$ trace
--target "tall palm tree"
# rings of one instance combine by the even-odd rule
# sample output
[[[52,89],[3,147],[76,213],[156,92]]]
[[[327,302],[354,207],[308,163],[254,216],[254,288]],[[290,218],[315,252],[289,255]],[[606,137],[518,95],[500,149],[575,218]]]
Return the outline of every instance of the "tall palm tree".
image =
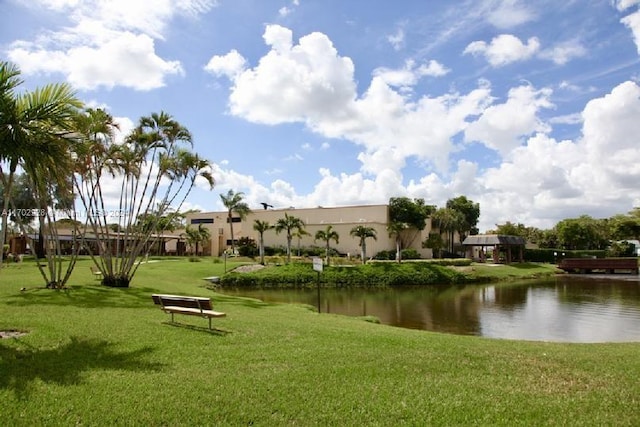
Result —
[[[97,266],[103,274],[103,284],[127,287],[140,265],[137,258],[157,236],[161,226],[161,218],[175,215],[195,184],[196,179],[205,179],[213,187],[214,182],[210,172],[210,163],[182,146],[192,144],[191,134],[184,126],[164,112],[156,113],[141,118],[138,124],[127,137],[124,144],[115,144],[106,132],[90,132],[94,124],[96,129],[109,129],[109,115],[88,112],[87,122],[98,121],[81,133],[82,143],[76,155],[75,189],[85,209],[103,214],[87,216],[87,224],[99,240],[99,253],[91,253]],[[106,202],[100,185],[102,174],[109,174],[120,183],[119,211],[121,215],[122,236],[110,237],[109,218],[104,207]],[[137,219],[151,217],[151,221],[146,228],[134,227]]]
[[[287,262],[290,263],[291,261],[291,244],[294,232],[299,232],[304,230],[305,224],[301,219],[294,216],[290,216],[285,211],[285,217],[278,219],[274,227],[277,234],[283,231],[286,231],[287,245]]]
[[[314,240],[321,240],[325,242],[325,257],[327,267],[330,263],[330,255],[329,257],[330,249],[330,241],[334,240],[337,245],[339,242],[339,234],[335,231],[331,225],[328,225],[325,230],[318,230],[314,236]]]
[[[243,200],[244,196],[244,192],[234,192],[231,188],[226,195],[220,194],[221,199],[228,212],[228,216],[227,221],[229,222],[231,238],[231,243],[232,253],[235,253],[235,244],[233,222],[233,213],[235,213],[239,216],[241,220],[244,220],[251,211],[248,205]]]
[[[64,83],[47,85],[19,95],[15,91],[23,82],[20,78],[20,71],[18,67],[8,62],[0,61],[0,177],[7,195],[11,195],[15,174],[18,166],[44,164],[44,160],[55,163],[57,156],[67,156],[69,150],[64,147],[70,141],[66,138],[73,132],[73,118],[82,105],[69,85]],[[7,215],[11,198],[5,197],[2,215],[2,231],[0,235],[0,249],[4,245],[7,226]],[[0,251],[0,267],[2,262],[2,251]]]
[[[395,236],[396,254],[396,260],[399,264],[401,262],[402,236],[402,232],[409,228],[408,224],[401,222],[392,222],[387,226],[387,230],[390,236]]]
[[[259,242],[260,264],[264,265],[264,234],[267,230],[274,228],[268,221],[263,221],[256,219],[253,225],[253,229],[259,233]]]
[[[365,264],[366,262],[366,238],[372,238],[377,241],[377,235],[376,231],[373,227],[367,226],[359,225],[354,227],[350,231],[350,236],[359,238],[359,245],[361,249],[361,255],[362,263]]]

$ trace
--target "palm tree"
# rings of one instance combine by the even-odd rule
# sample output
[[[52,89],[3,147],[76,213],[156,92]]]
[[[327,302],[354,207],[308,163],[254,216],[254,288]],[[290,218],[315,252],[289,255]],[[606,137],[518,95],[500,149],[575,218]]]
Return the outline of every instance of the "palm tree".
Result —
[[[448,251],[452,253],[454,250],[454,233],[461,228],[460,224],[464,222],[464,216],[457,210],[449,208],[441,208],[433,213],[432,220],[441,233],[446,233],[448,245]]]
[[[291,245],[293,234],[295,231],[299,232],[304,230],[305,224],[301,219],[294,216],[290,216],[285,211],[285,217],[278,220],[275,225],[275,230],[278,235],[281,231],[286,231],[287,235],[287,262],[290,263],[291,259]]]
[[[185,230],[185,237],[187,242],[190,246],[195,247],[195,256],[198,256],[198,245],[205,242],[209,240],[211,236],[209,229],[202,224],[199,224],[198,228],[187,226]]]
[[[107,173],[120,182],[119,211],[122,217],[123,234],[115,239],[111,238],[107,214],[91,215],[87,216],[87,225],[99,239],[99,253],[91,253],[94,261],[103,274],[103,283],[107,285],[128,287],[140,264],[136,259],[154,238],[161,226],[161,219],[165,217],[170,220],[176,215],[198,179],[205,179],[211,187],[215,184],[210,172],[210,163],[182,146],[192,144],[191,134],[186,128],[165,112],[155,113],[140,119],[138,124],[127,137],[124,144],[114,144],[108,132],[110,115],[89,111],[87,121],[92,126],[84,126],[81,134],[82,142],[76,154],[76,173],[74,177],[75,189],[85,209],[89,212],[105,212],[105,197],[100,186],[102,174]],[[135,227],[135,221],[146,217],[152,219],[146,228]],[[99,133],[91,130],[100,129]]]
[[[366,262],[366,238],[372,238],[377,241],[377,235],[376,230],[372,227],[359,225],[350,229],[350,236],[356,237],[360,239],[359,245],[361,249],[361,255],[362,263],[365,264]]]
[[[326,265],[328,266],[330,263],[330,255],[329,257],[330,249],[330,241],[334,240],[337,245],[339,242],[339,234],[335,231],[331,225],[328,225],[325,230],[318,230],[315,235],[314,240],[320,240],[324,241],[326,245],[325,247],[325,251]]]
[[[304,236],[308,236],[311,234],[307,232],[307,231],[303,229],[300,229],[293,233],[293,238],[294,236],[297,240],[297,257],[301,256],[301,241]]]
[[[228,221],[230,226],[231,242],[232,253],[235,253],[235,246],[233,222],[233,213],[235,213],[239,216],[241,220],[244,220],[251,211],[248,205],[243,201],[244,193],[240,192],[235,193],[231,188],[226,195],[220,194],[221,199],[228,212]]]
[[[409,228],[407,224],[402,222],[391,222],[387,228],[390,236],[395,236],[396,254],[396,260],[399,264],[401,261],[401,256],[402,242],[401,238],[402,232]]]
[[[45,165],[57,165],[58,173],[69,152],[70,137],[74,127],[73,119],[81,105],[70,85],[64,83],[52,84],[21,94],[16,94],[15,89],[23,83],[20,77],[20,71],[18,67],[8,62],[0,61],[0,175],[6,196],[12,194],[15,173],[19,166],[32,165],[41,165],[44,172]],[[11,197],[4,197],[2,217],[2,232],[0,232],[0,249],[4,245],[7,226],[7,215]],[[47,180],[46,174],[41,174],[38,179]],[[0,267],[2,262],[2,251],[0,251]],[[4,170],[3,165],[9,169]],[[40,181],[38,185],[45,183]]]
[[[263,221],[256,219],[254,222],[253,229],[259,233],[259,241],[260,263],[264,265],[264,232],[274,227],[267,221]]]

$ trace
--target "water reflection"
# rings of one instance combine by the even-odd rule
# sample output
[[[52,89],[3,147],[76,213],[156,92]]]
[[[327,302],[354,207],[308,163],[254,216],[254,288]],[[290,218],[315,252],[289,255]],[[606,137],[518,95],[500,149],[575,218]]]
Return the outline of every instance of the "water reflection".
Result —
[[[323,289],[321,295],[321,310],[325,312],[354,316],[376,316],[382,323],[401,327],[467,335],[476,335],[497,338],[574,342],[640,341],[640,284],[636,275],[635,280],[617,280],[562,276],[549,280],[485,286],[476,285],[440,286],[417,288],[381,290],[347,289]],[[300,303],[317,306],[316,292],[312,290],[244,290],[228,293],[258,298],[266,301]]]

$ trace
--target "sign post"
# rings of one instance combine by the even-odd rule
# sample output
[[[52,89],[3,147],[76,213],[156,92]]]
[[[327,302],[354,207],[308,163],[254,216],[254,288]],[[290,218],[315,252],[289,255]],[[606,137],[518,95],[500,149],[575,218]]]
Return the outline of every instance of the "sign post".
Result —
[[[321,258],[315,257],[317,258],[313,258],[313,268],[317,273],[317,305],[318,313],[321,313],[320,286],[320,274],[322,273],[323,269],[323,262]]]

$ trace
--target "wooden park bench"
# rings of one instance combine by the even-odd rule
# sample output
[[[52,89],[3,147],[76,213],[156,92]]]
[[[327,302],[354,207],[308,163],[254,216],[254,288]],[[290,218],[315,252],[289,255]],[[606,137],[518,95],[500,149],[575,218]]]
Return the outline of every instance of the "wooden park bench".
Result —
[[[209,329],[213,328],[211,327],[211,318],[226,317],[225,313],[214,311],[212,305],[210,298],[186,296],[156,294],[152,294],[152,298],[155,304],[160,305],[160,308],[166,313],[171,314],[171,322],[174,322],[174,314],[193,315],[209,319]]]

